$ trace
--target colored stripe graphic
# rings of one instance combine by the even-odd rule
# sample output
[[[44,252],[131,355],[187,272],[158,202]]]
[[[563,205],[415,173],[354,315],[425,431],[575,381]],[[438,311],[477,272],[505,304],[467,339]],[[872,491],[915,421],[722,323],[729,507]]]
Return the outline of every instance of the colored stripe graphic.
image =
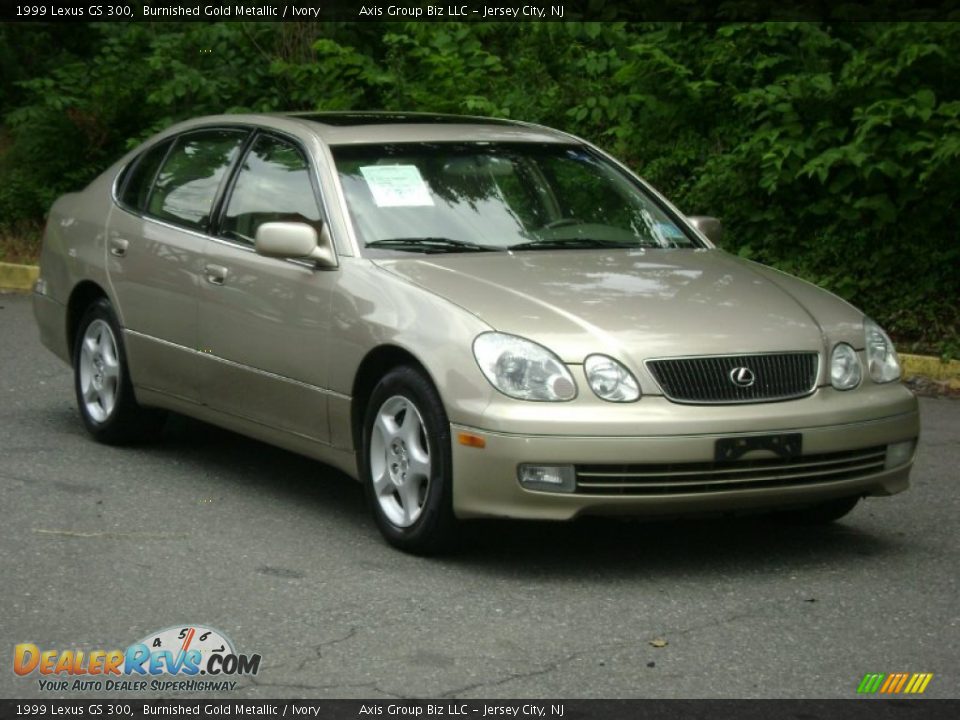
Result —
[[[921,694],[925,691],[933,677],[933,673],[866,673],[857,688],[857,694],[872,694],[878,692],[884,694],[898,694],[902,692],[906,694]]]
[[[892,687],[895,686],[900,677],[900,673],[892,673],[888,675],[879,692],[882,693],[888,693],[892,691]]]
[[[864,677],[857,689],[857,693],[876,693],[885,677],[885,674],[881,673],[867,673]]]
[[[911,693],[916,694],[923,693],[933,676],[933,673],[915,673],[908,684],[904,691],[906,693]]]

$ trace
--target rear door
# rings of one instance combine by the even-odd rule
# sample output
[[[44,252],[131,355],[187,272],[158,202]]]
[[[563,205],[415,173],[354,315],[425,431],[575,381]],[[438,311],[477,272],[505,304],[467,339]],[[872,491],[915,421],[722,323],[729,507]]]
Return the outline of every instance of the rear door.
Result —
[[[254,251],[254,238],[260,223],[276,221],[302,222],[324,231],[317,181],[307,154],[296,139],[259,131],[243,157],[224,200],[221,220],[204,256],[205,275],[199,291],[199,334],[206,361],[202,381],[202,401],[217,410],[323,442],[329,441],[326,374],[332,288],[339,271],[318,269],[310,262],[263,257]]]
[[[200,399],[197,377],[199,371],[197,293],[211,217],[225,178],[250,131],[238,129],[204,129],[191,131],[162,142],[145,151],[122,179],[118,192],[119,207],[110,216],[107,241],[107,268],[122,322],[132,381],[135,385],[193,401]]]

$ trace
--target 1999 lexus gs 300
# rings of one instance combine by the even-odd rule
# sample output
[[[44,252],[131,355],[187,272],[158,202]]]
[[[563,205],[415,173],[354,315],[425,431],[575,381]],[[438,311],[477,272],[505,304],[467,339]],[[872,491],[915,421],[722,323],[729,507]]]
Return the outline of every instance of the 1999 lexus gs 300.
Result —
[[[174,410],[316,458],[358,478],[365,486],[377,524],[388,542],[411,552],[430,552],[447,546],[459,519],[486,517],[567,519],[586,514],[657,515],[780,509],[825,522],[849,512],[860,497],[893,494],[906,489],[919,429],[917,401],[899,382],[899,360],[885,331],[849,304],[807,283],[716,249],[718,221],[687,217],[622,165],[583,140],[544,127],[489,119],[415,114],[323,114],[209,116],[173,126],[129,153],[81,192],[60,197],[50,212],[34,301],[43,343],[72,366],[82,421],[96,439],[116,444],[156,432],[163,410]]]

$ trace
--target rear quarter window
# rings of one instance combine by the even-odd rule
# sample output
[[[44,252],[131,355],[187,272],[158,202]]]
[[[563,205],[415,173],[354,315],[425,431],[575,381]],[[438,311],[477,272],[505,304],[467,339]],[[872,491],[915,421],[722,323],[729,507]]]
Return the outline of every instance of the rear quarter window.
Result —
[[[127,166],[123,172],[119,183],[120,191],[119,198],[122,204],[134,210],[141,212],[145,209],[151,186],[159,168],[174,140],[170,139],[155,145],[143,153]]]

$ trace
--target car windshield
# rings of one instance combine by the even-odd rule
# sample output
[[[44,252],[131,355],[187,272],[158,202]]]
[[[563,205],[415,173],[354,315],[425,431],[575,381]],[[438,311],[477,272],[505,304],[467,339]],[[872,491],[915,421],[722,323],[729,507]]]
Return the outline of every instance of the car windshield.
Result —
[[[332,150],[354,228],[363,247],[423,253],[613,248],[698,248],[703,245],[623,171],[584,146],[547,143],[470,143],[411,143],[335,146]]]

